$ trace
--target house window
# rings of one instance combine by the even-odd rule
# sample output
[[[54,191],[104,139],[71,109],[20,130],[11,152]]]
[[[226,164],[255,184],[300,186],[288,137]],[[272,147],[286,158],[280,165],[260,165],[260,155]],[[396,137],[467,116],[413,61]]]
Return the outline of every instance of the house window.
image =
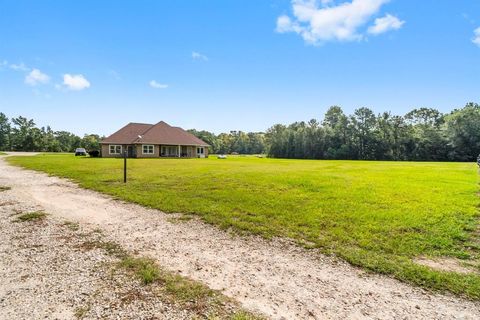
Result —
[[[178,146],[162,146],[161,149],[161,156],[166,157],[178,157]]]
[[[144,145],[142,146],[143,152],[143,154],[154,154],[154,145]]]
[[[122,146],[120,145],[109,145],[109,153],[112,154],[121,154],[122,152]]]
[[[202,147],[197,147],[197,154],[204,154],[204,148]]]

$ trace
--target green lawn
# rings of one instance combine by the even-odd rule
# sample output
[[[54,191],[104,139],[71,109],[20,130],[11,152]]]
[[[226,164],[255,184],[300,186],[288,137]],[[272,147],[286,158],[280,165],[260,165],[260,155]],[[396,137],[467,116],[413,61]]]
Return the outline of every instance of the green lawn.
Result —
[[[275,236],[290,237],[307,247],[316,247],[327,253],[335,254],[351,263],[376,272],[388,274],[404,281],[439,290],[445,290],[480,300],[480,281],[478,223],[479,208],[477,168],[473,163],[437,163],[287,160],[240,157],[219,160],[212,157],[208,159],[129,159],[129,183],[122,184],[123,161],[119,159],[77,158],[71,155],[41,155],[34,157],[10,157],[10,163],[72,179],[85,187],[107,193],[122,199],[167,211],[196,214],[208,222],[222,227],[269,237]],[[466,274],[436,271],[413,263],[414,257],[445,257],[457,258],[464,262],[477,264],[477,272]]]

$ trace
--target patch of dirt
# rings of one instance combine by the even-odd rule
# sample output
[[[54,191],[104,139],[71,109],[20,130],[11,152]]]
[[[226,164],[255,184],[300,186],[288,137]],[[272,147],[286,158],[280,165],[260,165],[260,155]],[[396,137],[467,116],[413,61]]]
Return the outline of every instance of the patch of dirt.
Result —
[[[11,201],[2,201],[1,203],[0,201],[0,206],[11,206],[17,204],[17,202]]]
[[[33,222],[11,223],[9,210],[0,208],[0,279],[0,319],[73,319],[77,318],[88,319],[135,319],[155,316],[159,319],[188,319],[194,315],[162,301],[161,297],[150,295],[148,288],[141,285],[127,274],[117,271],[113,274],[111,268],[115,260],[100,250],[79,251],[74,247],[85,240],[73,231],[63,226],[61,222],[48,219],[41,224]],[[133,291],[142,293],[118,306],[118,302]],[[88,237],[99,238],[93,234]],[[63,239],[57,235],[66,235]]]
[[[128,251],[155,258],[158,263],[170,270],[204,283],[213,289],[222,291],[226,295],[239,301],[248,309],[260,312],[276,319],[480,319],[480,303],[448,295],[433,294],[419,288],[410,286],[385,276],[368,274],[345,263],[299,247],[285,240],[267,241],[258,237],[238,237],[195,219],[178,223],[169,222],[170,215],[154,210],[116,200],[104,195],[80,188],[66,180],[10,166],[0,159],[0,184],[12,186],[12,190],[7,192],[15,196],[15,201],[31,204],[33,210],[44,210],[53,216],[79,223],[82,226],[101,229],[107,240],[118,243]]]
[[[13,224],[11,217],[13,208],[1,207],[0,215],[0,319],[159,319],[196,319],[209,318],[211,306],[207,304],[200,311],[185,307],[164,293],[163,284],[153,284],[146,286],[124,269],[119,267],[119,260],[115,253],[122,249],[112,244],[104,242],[103,235],[84,226],[74,230],[63,220],[50,216],[45,217],[42,222],[28,221]],[[235,304],[226,301],[220,311],[217,306],[213,311],[217,314],[224,309],[230,314],[239,311]],[[31,211],[32,207],[15,201],[15,209],[23,211]],[[7,195],[1,194],[0,199],[7,200],[14,194]]]
[[[474,273],[478,273],[478,270],[473,266],[466,265],[465,261],[463,260],[447,257],[432,258],[430,259],[425,257],[421,257],[413,260],[414,262],[421,265],[429,267],[436,270],[448,272],[455,272],[463,274]]]

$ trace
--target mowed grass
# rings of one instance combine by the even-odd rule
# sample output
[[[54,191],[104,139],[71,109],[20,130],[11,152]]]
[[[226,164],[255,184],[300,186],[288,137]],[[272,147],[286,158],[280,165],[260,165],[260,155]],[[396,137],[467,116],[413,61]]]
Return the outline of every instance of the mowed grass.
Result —
[[[472,163],[439,163],[287,160],[240,157],[225,159],[128,159],[128,184],[123,184],[123,159],[76,158],[71,155],[41,155],[34,157],[12,157],[7,160],[14,164],[72,179],[84,187],[107,193],[116,197],[165,211],[199,215],[207,222],[221,227],[266,237],[280,236],[294,239],[303,246],[318,248],[324,253],[336,255],[355,265],[411,283],[438,290],[444,290],[480,300],[480,277],[478,272],[464,274],[434,270],[414,263],[416,257],[451,257],[474,263],[479,261],[480,245],[478,229],[479,208],[477,167]]]

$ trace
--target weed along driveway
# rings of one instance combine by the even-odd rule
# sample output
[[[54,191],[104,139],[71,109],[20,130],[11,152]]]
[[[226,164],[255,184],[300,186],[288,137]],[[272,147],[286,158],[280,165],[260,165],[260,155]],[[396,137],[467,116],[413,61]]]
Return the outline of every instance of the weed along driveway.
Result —
[[[448,294],[433,293],[381,275],[368,273],[336,259],[325,256],[313,250],[303,249],[289,241],[275,239],[270,241],[254,236],[237,236],[194,218],[186,219],[181,214],[165,214],[160,211],[121,201],[96,192],[80,188],[75,184],[63,179],[9,165],[4,159],[0,159],[0,185],[10,186],[15,200],[57,218],[79,223],[84,228],[101,229],[107,240],[117,243],[127,250],[151,258],[164,268],[199,281],[237,300],[247,309],[260,312],[273,319],[357,319],[362,318],[401,319],[450,319],[455,318],[480,319],[480,303]]]

